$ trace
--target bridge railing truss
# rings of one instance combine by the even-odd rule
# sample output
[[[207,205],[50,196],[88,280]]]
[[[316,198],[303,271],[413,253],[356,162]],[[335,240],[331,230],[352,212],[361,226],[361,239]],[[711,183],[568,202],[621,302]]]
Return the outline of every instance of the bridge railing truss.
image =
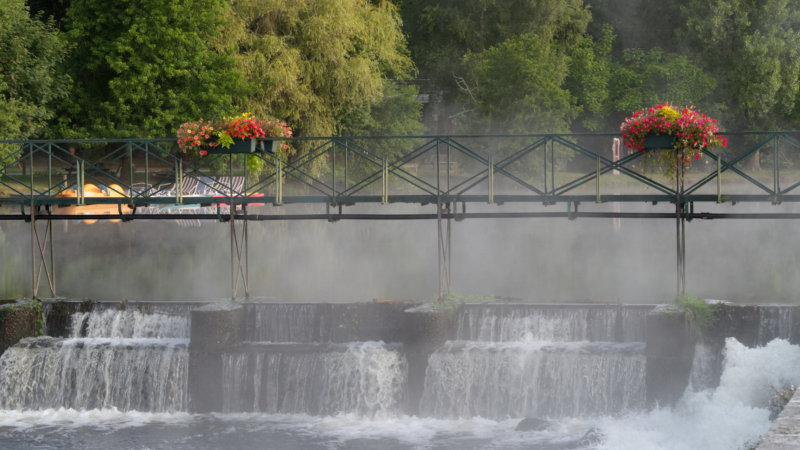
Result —
[[[800,201],[797,189],[800,185],[800,132],[793,131],[725,134],[734,145],[727,149],[703,150],[704,159],[691,166],[682,192],[673,180],[664,178],[652,158],[647,166],[648,154],[623,152],[615,162],[610,152],[616,133],[573,134],[340,137],[282,139],[280,143],[303,153],[291,159],[261,152],[248,155],[251,164],[245,164],[242,155],[211,154],[202,158],[177,152],[176,140],[160,139],[0,141],[6,147],[15,146],[0,162],[0,205],[43,205],[128,204],[132,206],[193,203],[218,204],[223,197],[226,204],[271,203],[325,203],[331,205],[362,203],[483,203],[530,202],[543,204],[593,202],[730,202],[759,201],[776,203]],[[86,184],[117,192],[118,196],[85,196]],[[758,159],[759,170],[752,170],[754,158]],[[261,166],[257,173],[247,167]]]
[[[686,292],[686,222],[696,218],[800,218],[800,213],[748,214],[694,213],[693,203],[769,202],[775,204],[800,201],[800,131],[725,133],[731,145],[713,152],[703,149],[701,158],[669,179],[652,153],[624,152],[612,157],[618,133],[413,136],[365,136],[279,139],[290,157],[261,153],[238,155],[213,153],[204,157],[179,153],[175,139],[58,140],[0,141],[0,207],[19,207],[20,214],[0,213],[1,220],[25,220],[31,224],[31,261],[32,297],[37,298],[42,272],[52,295],[56,296],[53,221],[73,218],[75,213],[59,215],[59,207],[109,206],[87,214],[114,220],[185,218],[180,214],[170,214],[172,206],[191,208],[216,207],[216,213],[193,213],[192,218],[229,222],[231,238],[231,296],[236,299],[240,278],[246,296],[250,295],[248,260],[248,220],[359,219],[363,220],[436,219],[438,226],[439,296],[451,291],[451,219],[478,218],[575,217],[630,217],[676,219],[677,293]],[[342,214],[342,207],[359,203],[385,204],[398,203],[437,204],[436,214]],[[614,211],[577,212],[579,203],[668,202],[675,204],[675,212],[625,213]],[[466,212],[466,203],[517,203],[566,204],[566,212]],[[248,214],[248,205],[275,204],[326,204],[326,214]],[[169,214],[136,214],[137,207],[162,206]],[[46,224],[41,238],[36,216]],[[330,214],[332,206],[339,206],[339,214]]]

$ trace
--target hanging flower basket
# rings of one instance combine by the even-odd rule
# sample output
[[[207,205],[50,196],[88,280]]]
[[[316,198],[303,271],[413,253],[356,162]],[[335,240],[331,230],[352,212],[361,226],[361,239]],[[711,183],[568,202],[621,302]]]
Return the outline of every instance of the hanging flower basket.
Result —
[[[703,149],[712,149],[718,146],[727,146],[727,139],[720,135],[716,120],[696,111],[693,106],[680,109],[675,106],[665,103],[648,109],[634,112],[633,116],[625,119],[621,127],[624,144],[631,152],[638,151],[650,154],[657,165],[667,167],[666,176],[674,179],[675,170],[682,164],[687,168],[693,154],[696,160],[701,158]],[[649,152],[651,150],[675,150]]]
[[[644,150],[669,149],[673,149],[675,142],[675,137],[671,135],[667,134],[656,134],[651,132],[645,136],[643,144]]]
[[[198,122],[184,123],[178,130],[177,134],[179,147],[185,153],[190,150],[198,150],[201,157],[211,153],[238,154],[248,154],[257,152],[276,153],[279,145],[277,141],[268,138],[273,137],[292,137],[292,130],[287,125],[276,120],[262,120],[251,114],[246,113],[236,117],[205,121],[201,118]],[[283,144],[283,149],[288,149],[288,145]]]

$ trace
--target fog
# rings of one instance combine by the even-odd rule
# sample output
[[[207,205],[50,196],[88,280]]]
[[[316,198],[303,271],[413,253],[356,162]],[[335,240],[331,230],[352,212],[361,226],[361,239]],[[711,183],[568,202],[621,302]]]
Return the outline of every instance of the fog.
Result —
[[[672,301],[676,291],[675,219],[621,219],[620,230],[615,232],[613,219],[468,219],[452,223],[452,290],[467,295],[488,295],[541,302],[589,301],[594,302],[651,303]],[[249,222],[251,296],[284,302],[345,302],[390,299],[430,300],[438,294],[436,220],[370,221],[343,220],[335,223],[320,220]],[[101,300],[208,301],[231,296],[230,224],[204,220],[199,227],[184,227],[172,220],[138,221],[93,224],[54,222],[57,293],[63,297]],[[687,291],[700,297],[752,303],[795,303],[800,282],[797,253],[800,243],[794,220],[694,220],[687,223]],[[21,221],[1,223],[3,256],[0,261],[2,298],[31,296],[30,225]],[[793,206],[761,204],[697,204],[695,212],[798,212]],[[344,213],[435,213],[435,205],[346,206]],[[537,211],[565,212],[567,206],[466,204],[468,212]],[[324,213],[324,206],[264,206],[251,212],[262,214]],[[673,212],[674,204],[622,203],[621,212]],[[613,204],[581,203],[580,212],[613,211]],[[44,278],[39,286],[39,296],[50,296]]]

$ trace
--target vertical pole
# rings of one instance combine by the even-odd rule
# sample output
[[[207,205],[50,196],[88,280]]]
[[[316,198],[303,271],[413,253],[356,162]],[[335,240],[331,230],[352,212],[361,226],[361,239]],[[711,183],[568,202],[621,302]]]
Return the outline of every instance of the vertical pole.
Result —
[[[600,157],[597,157],[596,166],[596,203],[601,203],[601,186],[600,181],[601,173],[601,161]]]
[[[335,156],[336,143],[337,142],[333,141],[331,149],[332,172],[332,202],[335,203],[336,201],[335,174],[336,169]]]
[[[446,255],[447,261],[446,267],[447,290],[448,294],[452,292],[451,275],[452,258],[451,257],[451,220],[448,216],[447,223],[447,257]],[[449,202],[447,210],[448,214],[451,212],[450,204]],[[454,208],[457,207],[453,202]]]
[[[33,164],[33,149],[32,144],[28,144],[30,167],[30,211],[31,233],[31,252],[32,298],[36,300],[38,293],[38,287],[35,264],[36,260],[35,245],[36,232],[35,227],[35,214],[34,195]]]
[[[233,197],[233,191],[232,187],[233,183],[232,176],[232,153],[229,157],[229,188],[230,210],[229,218],[230,222],[231,253],[231,286],[232,300],[235,300],[236,296],[236,283],[238,276],[235,272],[235,254],[236,250],[235,245],[235,207]]]
[[[441,210],[442,204],[439,202],[437,202],[437,239],[438,261],[438,270],[439,292],[439,300],[443,299],[443,287],[442,264],[442,245]]]
[[[488,202],[486,202],[490,204],[494,203],[493,198],[493,183],[494,167],[493,156],[491,156],[489,160],[488,179]]]
[[[80,177],[80,185],[79,189],[80,199],[80,203],[82,206],[85,205],[85,162],[81,160],[80,165],[80,171],[79,169]]]
[[[780,191],[779,178],[779,161],[778,148],[779,150],[777,135],[773,140],[773,157],[774,163],[773,161],[774,191],[776,196],[780,194],[779,189]]]
[[[132,147],[131,142],[128,142],[127,145],[128,156],[129,166],[129,191],[132,195],[133,191],[134,177],[133,171],[132,152]]]
[[[681,217],[681,289],[682,287],[681,294],[686,294],[686,237],[685,214],[682,214]],[[683,161],[681,161],[680,179],[681,205],[681,209],[682,213],[686,213],[686,204],[683,199],[684,191],[684,172]]]
[[[439,162],[440,157],[439,142],[437,139],[436,152],[436,175],[437,197],[437,205],[441,200],[440,177],[439,171],[440,161]],[[448,144],[449,147],[449,141]]]
[[[245,217],[243,221],[243,242],[245,257],[245,264],[243,277],[243,281],[245,289],[245,298],[249,299],[250,295],[249,274],[249,264],[248,241],[248,222],[246,218],[247,216],[247,205],[246,202],[243,206],[243,213]],[[243,155],[243,171],[244,177],[243,192],[243,196],[247,198],[247,173],[248,175],[247,161],[248,155]]]
[[[551,140],[551,165],[550,163],[551,171],[551,192],[555,192],[555,188],[554,163],[554,140]],[[546,145],[545,143],[545,147],[546,149]]]
[[[30,167],[30,198],[33,205],[34,199],[34,174],[33,159],[33,155],[34,149],[33,144],[28,144],[29,155]]]
[[[450,151],[450,146],[449,141],[446,148],[447,152],[447,173],[446,182],[447,190],[449,193],[450,189],[450,179],[451,163],[450,156],[451,152]],[[449,223],[449,218],[448,221]]]
[[[148,155],[149,147],[149,143],[145,143],[145,181],[144,192],[149,192],[149,160]]]
[[[279,197],[277,201],[278,205],[282,204],[283,181],[283,176],[282,161],[278,160],[277,164],[278,178],[278,187]]]
[[[717,203],[722,203],[721,196],[721,155],[717,155],[717,192],[718,196]]]
[[[35,246],[36,232],[35,227],[36,223],[35,210],[33,200],[31,200],[30,209],[31,235],[31,264],[32,286],[32,298],[35,299],[38,297],[38,280],[36,276],[36,270],[35,265],[36,259]]]
[[[545,202],[546,200],[548,191],[547,166],[547,142],[546,140],[544,147],[543,160],[544,164],[543,168],[544,176],[544,186]]]
[[[776,135],[776,146],[775,151],[777,155],[776,160],[777,158],[776,171],[776,180],[777,188],[776,192],[779,196],[781,194],[780,177],[780,143]]]
[[[55,267],[54,260],[54,232],[52,222],[52,220],[48,220],[48,226],[50,234],[50,252],[51,272],[52,282],[51,280],[52,295],[54,299],[57,296],[56,291]]]
[[[249,299],[251,290],[250,291],[249,276],[249,270],[248,235],[248,221],[245,219],[243,223],[243,234],[245,258],[245,272],[243,277],[246,291],[245,295],[246,299]],[[247,205],[244,205],[243,210],[246,217],[247,214]]]
[[[52,193],[52,144],[48,144],[48,195],[50,196],[54,195]]]
[[[347,141],[345,141],[345,149],[344,170],[344,190],[347,191],[348,187],[348,165],[349,147]]]
[[[676,166],[676,195],[675,199],[676,209],[676,241],[677,249],[676,247],[677,266],[676,270],[677,274],[677,295],[681,295],[682,291],[681,277],[682,269],[681,264],[682,260],[681,253],[682,248],[681,243],[681,228],[680,211],[681,213],[680,204],[680,169]],[[676,150],[676,162],[682,166],[683,162],[680,158],[680,154]]]

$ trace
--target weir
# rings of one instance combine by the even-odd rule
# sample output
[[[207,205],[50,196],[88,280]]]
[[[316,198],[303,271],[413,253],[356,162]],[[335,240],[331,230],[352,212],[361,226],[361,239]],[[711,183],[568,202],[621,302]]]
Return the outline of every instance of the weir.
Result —
[[[718,321],[702,343],[695,344],[689,321],[674,309],[645,305],[555,304],[463,304],[455,313],[407,303],[186,303],[58,301],[43,303],[41,329],[56,336],[23,337],[0,357],[0,409],[107,408],[153,412],[248,412],[326,415],[345,413],[386,418],[406,414],[445,419],[547,417],[551,418],[611,416],[674,402],[689,385],[695,390],[718,385],[722,357],[719,342],[733,336],[754,347],[779,337],[797,341],[796,307],[713,305]],[[28,311],[20,305],[6,305],[8,311]],[[64,327],[65,310],[70,319]]]

